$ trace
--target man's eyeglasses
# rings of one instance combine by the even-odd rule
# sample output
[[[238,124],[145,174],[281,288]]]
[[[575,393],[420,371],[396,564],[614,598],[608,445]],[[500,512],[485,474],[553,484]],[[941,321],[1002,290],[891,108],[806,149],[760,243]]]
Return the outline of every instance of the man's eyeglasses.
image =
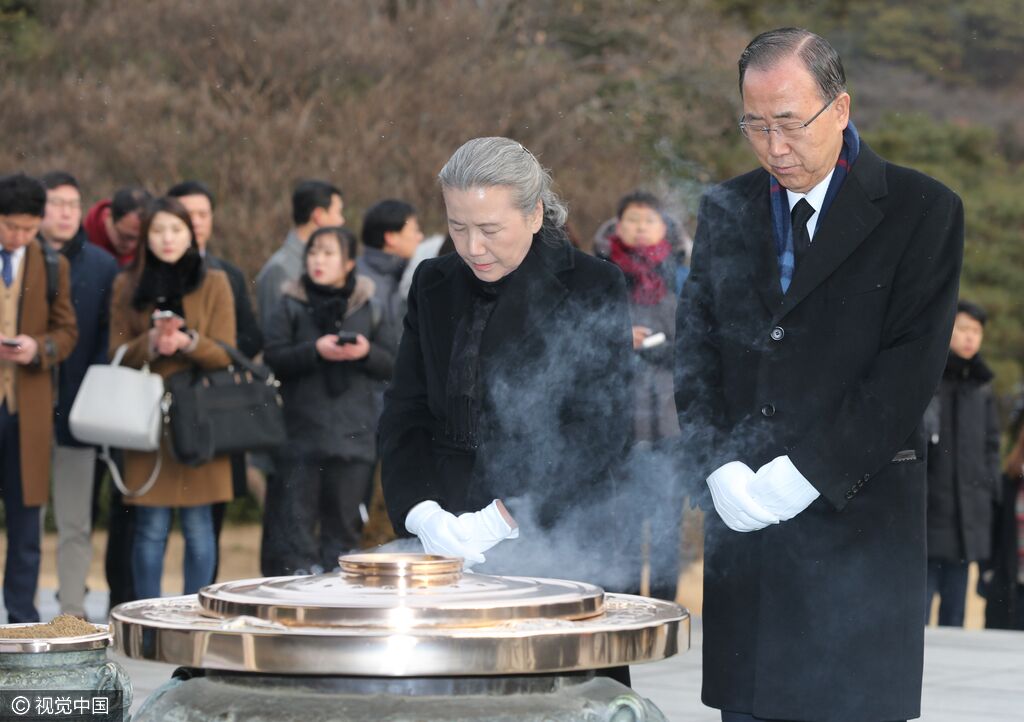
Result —
[[[797,141],[805,136],[807,127],[835,102],[837,96],[825,104],[819,111],[806,121],[791,121],[768,126],[760,122],[747,122],[741,116],[739,127],[744,136],[752,142],[767,142],[771,133],[775,133],[776,137],[788,141]]]
[[[79,200],[52,198],[47,199],[47,204],[57,210],[81,210],[81,201]]]

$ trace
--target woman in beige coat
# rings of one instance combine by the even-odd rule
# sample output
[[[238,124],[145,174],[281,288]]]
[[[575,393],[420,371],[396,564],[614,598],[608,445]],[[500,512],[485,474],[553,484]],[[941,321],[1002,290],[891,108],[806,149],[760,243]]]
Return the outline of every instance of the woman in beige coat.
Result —
[[[128,345],[122,363],[137,369],[148,363],[151,370],[165,378],[194,366],[207,369],[227,367],[230,358],[217,342],[235,345],[234,305],[229,284],[224,272],[206,268],[198,249],[187,210],[174,198],[160,198],[147,209],[140,231],[146,247],[131,267],[119,275],[114,283],[110,327],[110,352],[112,356],[121,345]],[[231,472],[228,457],[219,457],[196,468],[176,463],[166,437],[159,453],[160,471],[151,489],[125,502],[136,506],[136,525],[131,564],[138,598],[159,597],[165,549],[174,509],[178,510],[185,543],[184,594],[191,594],[212,581],[216,555],[211,504],[232,499]],[[125,451],[126,484],[130,490],[140,490],[155,468],[158,453]]]

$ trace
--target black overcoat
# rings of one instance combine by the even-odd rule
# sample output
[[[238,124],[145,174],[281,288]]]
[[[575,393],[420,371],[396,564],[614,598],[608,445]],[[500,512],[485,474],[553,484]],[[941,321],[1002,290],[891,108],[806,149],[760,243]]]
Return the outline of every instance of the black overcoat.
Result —
[[[991,383],[994,376],[979,354],[969,361],[951,358],[928,410],[938,421],[938,427],[930,434],[927,464],[927,546],[929,559],[950,562],[988,560],[991,551],[993,506],[1002,491],[999,463],[1000,425]]]
[[[785,296],[781,291],[769,207],[769,176],[760,169],[713,188],[702,200],[691,272],[678,308],[676,396],[691,478],[701,490],[708,471],[736,459],[754,469],[784,453],[822,495],[796,518],[750,534],[730,531],[713,511],[706,516],[703,701],[710,706],[772,719],[857,722],[914,718],[919,714],[923,652],[922,600],[925,593],[925,439],[919,423],[944,367],[956,303],[963,242],[963,211],[959,197],[931,178],[885,162],[865,145],[821,224]]]
[[[480,351],[484,396],[478,449],[457,449],[445,439],[447,372],[456,328],[474,293],[469,269],[456,253],[422,262],[414,275],[393,380],[386,392],[380,431],[384,495],[395,530],[405,534],[404,517],[415,504],[431,498],[453,513],[475,511],[495,499],[529,495],[541,513],[540,523],[551,522],[582,493],[601,494],[611,466],[622,458],[631,430],[629,371],[632,352],[630,319],[624,279],[618,267],[574,250],[560,233],[544,227],[535,237],[526,258],[505,284],[483,335]]]

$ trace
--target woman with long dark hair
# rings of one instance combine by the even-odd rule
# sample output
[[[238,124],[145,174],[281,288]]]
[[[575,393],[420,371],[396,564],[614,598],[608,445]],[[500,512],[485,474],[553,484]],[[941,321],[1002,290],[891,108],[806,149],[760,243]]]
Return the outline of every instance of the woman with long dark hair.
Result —
[[[207,269],[197,247],[188,212],[176,198],[155,199],[147,208],[140,227],[143,249],[131,266],[116,278],[113,289],[110,328],[110,353],[112,358],[123,344],[126,348],[121,364],[140,369],[144,364],[164,378],[190,368],[214,369],[229,366],[229,356],[219,344],[235,345],[234,306],[229,282],[223,271]],[[151,488],[140,495],[125,497],[125,503],[136,506],[132,566],[136,595],[141,598],[159,597],[165,549],[174,509],[178,511],[185,542],[184,571],[184,594],[191,594],[212,581],[215,553],[211,504],[232,499],[230,461],[220,456],[195,468],[177,462],[165,437],[159,452],[124,452],[126,486],[133,491],[140,491],[160,464]]]

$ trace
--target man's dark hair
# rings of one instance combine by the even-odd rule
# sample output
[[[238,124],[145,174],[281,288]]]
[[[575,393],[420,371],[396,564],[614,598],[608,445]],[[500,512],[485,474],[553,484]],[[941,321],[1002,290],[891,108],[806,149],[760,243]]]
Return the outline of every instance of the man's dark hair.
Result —
[[[152,198],[151,194],[142,187],[126,187],[117,190],[113,196],[110,207],[113,221],[117,222],[129,214],[137,212],[141,215]]]
[[[310,221],[313,211],[317,208],[329,209],[333,195],[343,197],[340,189],[328,182],[319,180],[302,180],[296,185],[292,195],[292,217],[295,225],[302,225]]]
[[[982,307],[972,302],[965,300],[959,300],[957,307],[957,313],[964,313],[976,321],[984,327],[987,321],[987,313]]]
[[[307,242],[304,257],[310,253],[316,244],[317,239],[326,236],[331,236],[337,238],[343,255],[345,260],[354,260],[358,254],[358,245],[356,237],[350,229],[342,226],[328,226],[319,228],[311,234]]]
[[[652,193],[642,190],[636,190],[620,198],[617,206],[616,217],[620,219],[628,207],[632,205],[648,207],[660,213],[662,209],[660,199]]]
[[[80,191],[79,183],[76,178],[68,172],[59,170],[46,173],[40,179],[45,188],[49,190],[64,186],[71,186]]]
[[[755,37],[743,51],[738,62],[740,94],[742,98],[745,73],[749,67],[766,69],[787,58],[795,56],[801,60],[817,84],[823,101],[830,101],[846,90],[846,80],[844,68],[837,52],[825,39],[803,28],[788,27],[768,31]]]
[[[401,231],[410,217],[416,216],[416,209],[410,204],[404,201],[395,199],[385,199],[372,206],[364,216],[361,234],[362,241],[365,246],[379,249],[383,248],[385,241],[385,233]]]
[[[21,173],[0,177],[0,215],[14,215],[23,214],[43,218],[47,198],[46,190],[40,181]]]
[[[216,207],[215,198],[209,187],[204,182],[197,180],[191,179],[177,183],[168,190],[166,195],[169,197],[180,198],[185,196],[200,195],[207,197],[212,211]]]

